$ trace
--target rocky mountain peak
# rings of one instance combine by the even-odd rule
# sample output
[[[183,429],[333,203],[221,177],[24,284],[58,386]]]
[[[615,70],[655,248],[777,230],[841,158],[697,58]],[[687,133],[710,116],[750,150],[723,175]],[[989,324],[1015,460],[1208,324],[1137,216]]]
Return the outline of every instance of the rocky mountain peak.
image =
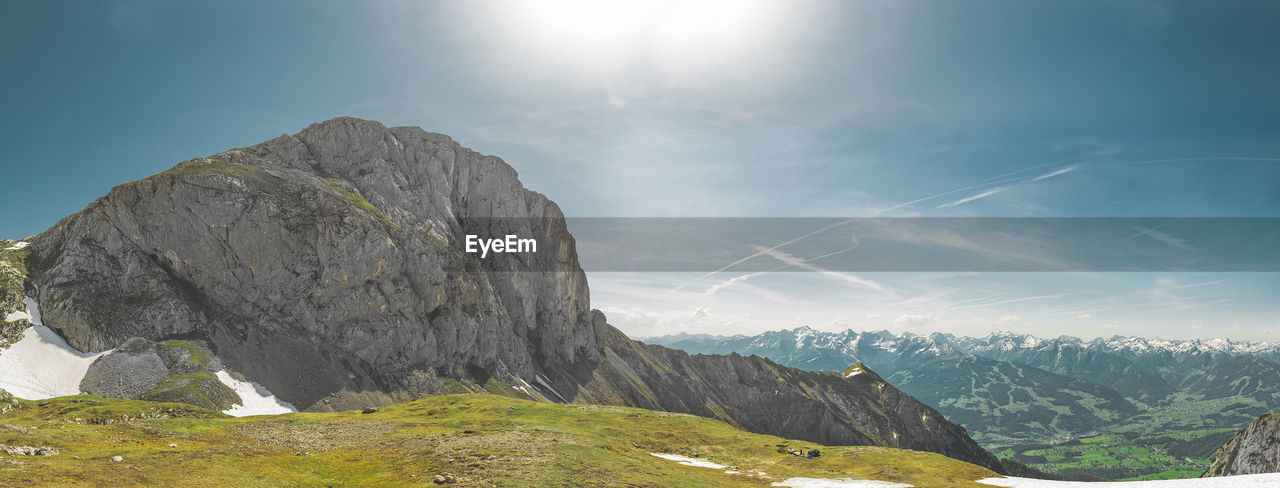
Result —
[[[46,321],[78,349],[96,351],[112,348],[135,336],[154,340],[187,335],[206,340],[232,366],[300,405],[339,405],[389,401],[440,389],[439,377],[467,378],[480,384],[497,375],[507,381],[541,375],[552,389],[572,390],[600,358],[604,318],[591,312],[587,285],[559,208],[541,195],[523,188],[513,168],[498,158],[475,153],[442,135],[352,118],[337,118],[252,146],[184,162],[156,176],[119,186],[85,210],[62,221],[31,247],[30,289],[44,306]],[[466,234],[529,236],[551,251],[517,259],[506,255],[480,261],[462,251]],[[280,355],[308,358],[285,372],[267,364]]]
[[[1204,476],[1208,477],[1280,472],[1280,413],[1261,417],[1242,430],[1218,450]]]

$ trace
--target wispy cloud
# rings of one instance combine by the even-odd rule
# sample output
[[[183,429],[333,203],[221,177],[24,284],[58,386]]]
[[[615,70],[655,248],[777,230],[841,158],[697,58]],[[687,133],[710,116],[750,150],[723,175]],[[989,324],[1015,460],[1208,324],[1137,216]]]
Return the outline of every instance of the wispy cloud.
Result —
[[[995,187],[964,198],[939,205],[934,209],[941,209],[954,207],[991,196],[1007,189],[1012,186],[1029,183],[1034,183],[1072,172],[1078,169],[1078,166],[1068,166],[1063,168],[1028,179],[1023,179],[1010,184],[1010,185]],[[1039,165],[1035,167],[1045,166]]]
[[[1179,249],[1193,251],[1198,250],[1186,240],[1158,230],[1159,227],[1149,228],[1139,226],[1135,226],[1136,233],[1124,239],[1127,240],[1137,236],[1144,235],[1165,244]]]
[[[1036,182],[1075,171],[1078,168],[1075,166],[1070,166],[1049,173],[1043,174],[1032,179],[1031,182]]]
[[[753,277],[765,274],[767,272],[757,272],[735,277],[728,280],[723,281],[712,286],[707,289],[704,294],[709,295],[713,295],[736,284],[747,280]]]
[[[778,250],[775,248],[769,248],[762,246],[755,246],[755,249],[760,253],[774,258],[787,265],[814,272],[839,279],[855,285],[859,287],[871,289],[880,292],[885,292],[885,288],[880,284],[870,280],[864,279],[853,274],[837,272],[825,269],[810,263],[806,260]]]
[[[1065,293],[1061,294],[1041,295],[1017,298],[981,303],[972,303],[961,306],[952,307],[948,310],[959,310],[976,308],[991,307],[1032,301],[1056,299],[1077,295],[1081,295],[1078,293]]]
[[[1061,169],[1029,180],[1019,175],[1050,165],[1063,163],[1068,160],[1059,160],[1040,164],[990,177],[970,185],[886,207],[873,212],[869,217],[875,217],[896,210],[964,191],[991,185],[997,185],[1019,181],[1023,183],[1043,179],[1074,170],[1076,166]],[[767,250],[777,250],[789,245],[823,233],[834,228],[865,220],[866,217],[848,219],[823,227],[771,247]],[[688,285],[718,273],[726,271],[737,265],[766,254],[764,251],[758,251],[684,283],[674,288],[673,291],[677,291]],[[936,209],[949,208],[993,195],[1008,187],[997,187],[977,194],[938,206]],[[850,248],[809,259],[811,261],[847,252],[860,246],[855,234],[853,244]]]
[[[1006,187],[998,187],[960,199],[937,206],[936,209],[950,208],[968,203],[994,195],[1006,189]]]
[[[1213,281],[1203,282],[1171,286],[1165,287],[1168,289],[1179,289],[1194,288],[1219,284],[1226,282],[1228,280],[1217,280]]]
[[[937,322],[937,316],[930,314],[904,314],[894,319],[894,323],[910,326],[914,326],[929,325]]]

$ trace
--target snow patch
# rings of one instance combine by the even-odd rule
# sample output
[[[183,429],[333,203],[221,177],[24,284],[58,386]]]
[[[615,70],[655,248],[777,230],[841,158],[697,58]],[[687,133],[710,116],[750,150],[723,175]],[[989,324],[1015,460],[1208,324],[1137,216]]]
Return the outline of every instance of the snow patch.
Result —
[[[549,382],[544,379],[540,374],[535,374],[535,382],[545,389],[556,395],[563,403],[570,403],[567,399],[558,393],[554,388],[550,386]]]
[[[673,461],[676,461],[680,464],[689,466],[716,469],[724,469],[728,466],[711,462],[683,456],[671,454],[653,453],[649,453],[652,455],[661,458]]]
[[[28,246],[30,244],[27,242],[18,242],[11,246],[6,248],[5,250],[19,250],[24,248]]]
[[[37,303],[28,297],[23,299],[28,311],[24,314],[33,325],[24,331],[21,339],[6,349],[0,351],[0,387],[17,397],[32,400],[38,400],[81,393],[79,386],[88,368],[96,358],[111,351],[96,353],[83,353],[69,346],[63,338],[42,323]]]
[[[28,315],[28,320],[34,325],[43,325],[42,318],[39,309],[38,303],[33,299],[29,297],[24,297],[23,302],[26,307]]]
[[[844,375],[844,378],[849,378],[857,375],[863,373],[863,370],[858,369],[850,372]]]
[[[289,413],[297,413],[297,409],[289,403],[282,401],[261,385],[255,382],[240,381],[231,376],[229,372],[224,370],[214,373],[218,380],[236,392],[242,400],[241,404],[235,405],[222,413],[238,417],[257,415],[275,415]]]
[[[1009,488],[1255,488],[1280,486],[1280,472],[1263,474],[1187,479],[1143,481],[1109,482],[1081,482],[1059,481],[1010,477],[980,479],[978,483]]]
[[[22,319],[31,320],[31,315],[25,311],[16,311],[10,313],[6,316],[5,321],[10,322],[14,322]]]
[[[778,486],[796,488],[912,488],[914,485],[874,480],[832,479],[794,477],[783,481],[772,483],[771,486]]]

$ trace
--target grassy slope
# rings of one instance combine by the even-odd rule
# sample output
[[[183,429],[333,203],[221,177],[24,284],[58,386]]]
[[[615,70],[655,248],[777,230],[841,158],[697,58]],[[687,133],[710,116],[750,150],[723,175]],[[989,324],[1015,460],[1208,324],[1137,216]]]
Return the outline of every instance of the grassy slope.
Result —
[[[920,487],[984,486],[971,481],[996,475],[983,468],[930,453],[870,447],[827,447],[745,432],[713,419],[627,408],[537,403],[485,393],[434,397],[385,407],[376,412],[303,413],[266,417],[231,418],[189,406],[80,396],[25,403],[23,408],[0,416],[0,444],[57,447],[65,452],[54,457],[0,457],[0,485],[7,486],[382,486],[433,486],[432,476],[446,472],[458,476],[460,486],[763,486],[789,477],[866,478],[908,483]],[[765,478],[688,466],[651,456],[650,452],[693,455],[750,472],[765,471]],[[822,449],[820,459],[805,459],[777,452],[779,444]],[[117,454],[125,461],[109,462]]]

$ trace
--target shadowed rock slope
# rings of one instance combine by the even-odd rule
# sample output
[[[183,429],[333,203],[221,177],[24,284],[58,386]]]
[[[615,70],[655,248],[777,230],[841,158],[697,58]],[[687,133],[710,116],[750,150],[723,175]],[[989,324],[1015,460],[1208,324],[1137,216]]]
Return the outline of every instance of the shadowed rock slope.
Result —
[[[590,309],[587,283],[559,207],[542,195],[522,187],[514,170],[499,159],[466,149],[445,136],[410,127],[387,128],[375,122],[340,117],[254,146],[186,161],[159,175],[122,185],[41,235],[29,248],[27,292],[39,300],[45,323],[81,350],[102,351],[138,337],[157,342],[172,339],[203,340],[222,363],[264,385],[283,400],[310,411],[351,409],[408,400],[431,394],[486,390],[535,399],[629,405],[716,417],[749,430],[831,444],[876,444],[937,452],[992,468],[1000,463],[939,414],[870,374],[850,376],[794,370],[757,357],[693,355],[632,341],[608,325],[603,314]],[[513,234],[538,240],[538,253],[490,255],[486,260],[462,250],[468,233],[490,238]]]
[[[682,351],[636,342],[610,327],[603,363],[594,373],[591,382],[581,387],[579,401],[683,412],[715,418],[752,432],[790,432],[797,438],[831,444],[877,445],[931,451],[1001,471],[1000,462],[974,442],[961,427],[946,420],[940,413],[890,385],[869,369],[857,364],[845,372],[808,372],[780,365],[759,356],[723,355],[690,355]]]

